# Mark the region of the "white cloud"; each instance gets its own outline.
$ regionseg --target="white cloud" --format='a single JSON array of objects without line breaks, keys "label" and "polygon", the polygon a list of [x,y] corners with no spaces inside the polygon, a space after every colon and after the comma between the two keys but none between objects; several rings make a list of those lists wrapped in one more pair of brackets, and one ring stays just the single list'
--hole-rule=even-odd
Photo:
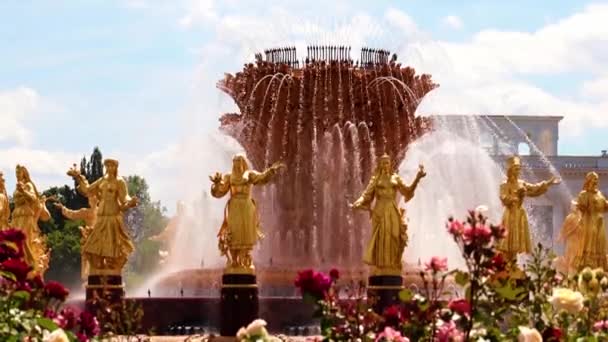
[{"label": "white cloud", "polygon": [[59,151],[52,151],[40,149],[34,149],[23,147],[0,148],[0,169],[5,174],[5,178],[7,182],[7,189],[10,193],[15,185],[16,180],[14,174],[15,167],[18,163],[27,167],[35,184],[40,191],[52,186],[61,186],[71,181],[66,173],[73,163],[78,163],[82,156],[76,154]]},{"label": "white cloud", "polygon": [[603,78],[599,78],[591,81],[584,82],[581,89],[582,95],[591,98],[599,98],[608,99],[608,76]]},{"label": "white cloud", "polygon": [[460,30],[463,26],[463,23],[460,17],[453,15],[449,15],[445,17],[444,17],[442,21],[444,25],[452,29]]},{"label": "white cloud", "polygon": [[36,91],[27,87],[20,87],[16,89],[4,91],[0,91],[0,116],[1,120],[0,129],[0,142],[15,142],[21,144],[29,142],[32,133],[26,127],[25,122],[28,118],[40,105],[40,97]]},{"label": "white cloud", "polygon": [[186,5],[186,14],[179,19],[179,25],[184,28],[188,28],[192,27],[194,23],[201,22],[208,24],[215,24],[218,18],[218,15],[216,7],[215,0],[189,0]]}]

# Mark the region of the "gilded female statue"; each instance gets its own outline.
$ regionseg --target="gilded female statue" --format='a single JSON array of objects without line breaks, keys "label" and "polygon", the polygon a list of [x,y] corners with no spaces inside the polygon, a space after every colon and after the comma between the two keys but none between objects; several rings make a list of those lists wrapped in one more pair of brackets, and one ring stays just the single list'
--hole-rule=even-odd
[{"label": "gilded female statue", "polygon": [[0,172],[0,230],[6,229],[9,227],[10,209],[10,205],[5,185],[5,180],[1,171]]},{"label": "gilded female statue", "polygon": [[[80,220],[84,221],[84,226],[79,227],[81,235],[80,243],[81,251],[84,250],[84,246],[95,225],[97,219],[98,201],[96,196],[89,193],[88,200],[89,207],[82,208],[77,210],[72,210],[67,208],[60,203],[55,203],[55,205],[61,212],[63,216],[71,220]],[[87,279],[88,273],[90,268],[89,263],[84,253],[81,253],[81,277],[83,280]]]},{"label": "gilded female statue", "polygon": [[574,263],[578,248],[580,248],[582,235],[580,223],[581,223],[581,212],[578,208],[578,203],[572,200],[571,205],[570,212],[565,219],[558,239],[565,243],[565,251],[563,259],[565,270],[568,274],[572,274],[577,271]]},{"label": "gilded female statue", "polygon": [[15,206],[12,215],[11,227],[22,229],[27,237],[24,246],[24,251],[26,262],[33,267],[34,274],[44,275],[48,267],[50,252],[47,248],[46,243],[46,239],[41,233],[38,224],[38,220],[47,221],[51,218],[46,206],[46,197],[39,194],[36,187],[32,181],[26,167],[21,165],[16,165],[16,172],[17,183],[13,198]]},{"label": "gilded female statue", "polygon": [[607,253],[608,255],[604,218],[604,213],[608,212],[608,202],[599,189],[599,178],[596,172],[591,172],[586,175],[582,191],[579,194],[577,199],[578,207],[581,213],[580,228],[582,235],[575,259],[575,266],[579,270],[585,267],[597,268],[601,266],[604,270],[608,270]]},{"label": "gilded female statue", "polygon": [[[407,244],[407,226],[405,222],[404,210],[398,207],[397,200],[397,193],[401,194],[406,202],[412,199],[419,182],[426,174],[422,165],[411,185],[406,185],[400,176],[392,171],[390,156],[384,154],[379,160],[375,171],[364,192],[350,207],[358,209],[371,210],[372,235],[362,260],[367,264],[375,267],[374,274],[391,274],[400,275],[402,266],[402,255]],[[371,204],[375,199],[374,208],[370,209]]]},{"label": "gilded female statue", "polygon": [[104,159],[105,173],[103,177],[90,184],[75,166],[68,171],[68,175],[74,177],[78,184],[78,190],[88,197],[95,196],[99,201],[97,207],[97,218],[92,230],[85,243],[81,252],[85,254],[90,266],[89,275],[120,275],[129,255],[134,251],[134,247],[127,232],[123,218],[123,212],[138,205],[137,197],[129,197],[127,183],[123,178],[118,176],[118,161],[113,159]]},{"label": "gilded female statue", "polygon": [[507,180],[500,185],[500,199],[505,209],[502,218],[502,224],[505,228],[507,232],[507,236],[502,240],[499,247],[503,252],[507,258],[514,259],[518,253],[531,253],[531,242],[527,214],[523,206],[524,197],[535,197],[540,196],[545,193],[551,185],[559,184],[560,180],[554,177],[548,180],[535,184],[525,182],[519,178],[521,170],[521,162],[519,157],[513,156],[507,160]]},{"label": "gilded female statue", "polygon": [[254,268],[251,255],[252,250],[259,238],[263,236],[260,229],[260,224],[256,204],[251,195],[252,186],[266,184],[280,169],[286,167],[281,163],[276,163],[261,173],[254,170],[250,170],[244,154],[238,154],[233,157],[232,173],[223,175],[217,172],[209,178],[212,182],[211,191],[212,196],[220,198],[230,192],[230,198],[225,206],[224,220],[218,234],[220,252],[227,257],[227,272],[253,272]]}]

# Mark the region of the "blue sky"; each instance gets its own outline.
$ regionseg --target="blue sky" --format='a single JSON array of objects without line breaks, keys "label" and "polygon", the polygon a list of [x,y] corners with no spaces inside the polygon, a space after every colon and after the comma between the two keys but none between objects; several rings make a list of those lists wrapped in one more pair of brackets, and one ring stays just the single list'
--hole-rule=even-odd
[{"label": "blue sky", "polygon": [[400,61],[432,74],[441,87],[420,109],[424,113],[563,115],[559,153],[574,155],[597,154],[608,147],[608,57],[608,3],[599,1],[424,1],[418,0],[390,1],[254,1],[246,2],[204,0],[148,1],[144,0],[106,1],[5,1],[0,4],[0,54],[0,117],[4,123],[0,129],[0,168],[7,174],[17,162],[29,163],[35,177],[46,185],[65,182],[64,169],[98,144],[106,155],[121,158],[126,173],[139,172],[149,179],[154,197],[170,202],[182,196],[173,178],[179,169],[193,168],[189,177],[200,183],[216,156],[212,146],[219,113],[233,108],[229,99],[213,87],[225,72],[236,72],[254,51],[275,44],[344,40],[353,44],[383,45],[399,54]]}]

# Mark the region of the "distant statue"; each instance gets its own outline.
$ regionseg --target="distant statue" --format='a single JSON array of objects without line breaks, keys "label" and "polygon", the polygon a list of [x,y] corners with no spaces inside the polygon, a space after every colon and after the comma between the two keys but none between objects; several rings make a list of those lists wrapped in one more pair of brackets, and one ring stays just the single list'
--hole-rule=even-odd
[{"label": "distant statue", "polygon": [[57,201],[55,205],[61,212],[63,216],[71,220],[80,220],[84,221],[84,226],[80,226],[79,228],[81,235],[80,241],[81,251],[81,279],[86,280],[89,273],[90,265],[85,253],[83,253],[85,244],[93,229],[96,223],[98,207],[98,200],[95,194],[88,194],[88,201],[89,207],[82,208],[77,210],[72,210],[67,208]]},{"label": "distant statue", "polygon": [[604,213],[608,212],[608,202],[599,189],[599,176],[596,172],[591,172],[586,175],[582,191],[579,194],[577,200],[577,206],[581,213],[580,225],[581,237],[574,263],[575,267],[579,270],[585,267],[597,268],[600,267],[608,271],[607,253],[606,230],[604,219]]},{"label": "distant statue", "polygon": [[260,225],[256,203],[251,197],[252,186],[266,184],[280,169],[286,167],[281,163],[276,163],[266,170],[261,172],[250,170],[244,154],[238,154],[233,157],[232,173],[223,175],[217,172],[209,178],[212,182],[211,191],[212,196],[220,198],[230,192],[230,198],[227,203],[224,214],[224,220],[218,234],[219,242],[219,249],[222,255],[227,256],[227,272],[253,272],[254,268],[251,255],[252,250],[259,238],[264,236],[260,230]]},{"label": "distant statue", "polygon": [[581,222],[581,212],[578,208],[578,203],[572,200],[571,205],[570,212],[565,219],[557,241],[564,242],[565,246],[565,251],[564,255],[561,259],[563,264],[563,271],[567,274],[572,274],[576,273],[576,268],[574,263],[578,248],[580,248],[582,239]]},{"label": "distant statue", "polygon": [[40,195],[30,177],[29,172],[25,166],[17,165],[16,170],[17,185],[13,197],[15,206],[12,215],[12,220],[9,226],[23,230],[26,236],[24,248],[25,259],[28,264],[33,267],[33,273],[43,276],[48,268],[50,253],[46,245],[46,239],[41,233],[38,224],[38,220],[48,221],[51,217],[46,207],[46,196]]},{"label": "distant statue", "polygon": [[0,170],[0,230],[9,228],[10,209],[10,205],[8,196],[5,185],[5,181],[3,173]]},{"label": "distant statue", "polygon": [[123,218],[123,212],[138,205],[138,198],[129,196],[126,180],[118,176],[119,161],[112,159],[104,159],[105,175],[90,185],[86,179],[75,166],[68,171],[68,175],[72,176],[78,184],[78,190],[88,197],[93,196],[99,199],[97,217],[95,224],[83,247],[83,252],[90,264],[90,275],[120,275],[129,255],[133,252],[134,247],[129,236],[126,231],[126,227]]},{"label": "distant statue", "polygon": [[521,170],[521,161],[519,157],[514,156],[507,159],[507,180],[500,185],[500,199],[505,209],[502,218],[502,224],[506,229],[507,235],[501,242],[499,247],[508,259],[514,259],[518,253],[525,253],[529,254],[531,251],[531,243],[527,213],[523,207],[524,197],[535,197],[543,195],[551,185],[559,184],[560,180],[554,177],[546,181],[535,184],[527,183],[519,178]]},{"label": "distant statue", "polygon": [[[397,198],[397,193],[401,194],[406,202],[412,199],[419,182],[426,174],[422,165],[420,166],[417,174],[411,185],[406,185],[401,177],[392,171],[390,156],[384,154],[379,160],[375,171],[364,192],[350,207],[357,209],[369,210],[371,214],[372,228],[372,236],[363,257],[365,263],[374,267],[374,275],[400,275],[402,267],[402,256],[408,241],[407,230],[407,225],[405,221],[405,210],[398,207]],[[370,209],[371,204],[375,199],[374,208]]]}]

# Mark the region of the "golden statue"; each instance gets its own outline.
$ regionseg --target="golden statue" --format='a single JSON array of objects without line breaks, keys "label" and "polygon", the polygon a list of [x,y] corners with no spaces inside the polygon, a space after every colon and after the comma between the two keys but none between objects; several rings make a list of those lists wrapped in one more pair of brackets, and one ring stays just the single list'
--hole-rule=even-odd
[{"label": "golden statue", "polygon": [[581,213],[578,207],[578,203],[572,200],[571,205],[570,212],[565,219],[559,235],[558,241],[565,243],[565,252],[562,258],[564,265],[564,271],[568,274],[573,274],[577,271],[574,263],[578,248],[580,248],[581,239],[582,235],[580,223],[581,219]]},{"label": "golden statue", "polygon": [[232,173],[223,175],[217,172],[209,178],[212,182],[211,191],[212,196],[220,198],[230,192],[230,198],[225,206],[224,220],[218,234],[219,242],[219,247],[221,254],[227,257],[227,266],[226,273],[252,273],[254,269],[251,253],[258,239],[262,237],[256,204],[251,195],[252,186],[266,184],[280,169],[286,167],[281,163],[276,163],[261,173],[254,170],[250,170],[244,154],[238,154],[233,157]]},{"label": "golden statue", "polygon": [[36,187],[32,181],[26,166],[16,165],[16,172],[17,183],[13,198],[15,206],[12,215],[11,227],[22,229],[26,236],[26,240],[24,246],[24,251],[26,262],[33,267],[33,273],[43,276],[48,268],[50,253],[46,245],[46,239],[41,233],[38,224],[38,220],[47,221],[51,218],[46,206],[46,197],[39,194]]},{"label": "golden statue", "polygon": [[127,232],[123,218],[123,212],[138,205],[138,198],[129,196],[126,180],[118,176],[118,161],[113,159],[104,159],[105,173],[103,177],[90,184],[75,166],[68,171],[68,175],[72,176],[77,182],[79,191],[88,197],[94,196],[99,200],[97,212],[97,218],[92,230],[85,243],[81,252],[85,254],[90,266],[89,275],[121,275],[122,269],[126,263],[129,255],[134,251],[134,247]]},{"label": "golden statue", "polygon": [[[375,171],[364,192],[351,206],[351,208],[369,210],[371,214],[372,228],[372,236],[362,260],[366,263],[374,267],[373,273],[379,275],[401,275],[403,253],[408,241],[404,209],[398,207],[396,196],[398,192],[403,196],[405,202],[411,200],[419,182],[426,174],[421,164],[417,174],[411,185],[406,185],[400,176],[392,171],[390,156],[384,154],[379,160]],[[370,209],[371,203],[375,200],[374,209]]]},{"label": "golden statue", "polygon": [[507,180],[500,185],[500,198],[502,203],[505,208],[502,219],[502,224],[507,231],[507,235],[501,242],[499,247],[508,259],[514,259],[518,253],[531,253],[531,242],[527,214],[523,206],[524,197],[536,197],[545,193],[551,185],[559,184],[560,180],[554,177],[546,181],[535,184],[528,183],[519,179],[521,168],[521,162],[519,157],[514,156],[507,159]]},{"label": "golden statue", "polygon": [[582,235],[578,248],[576,248],[576,255],[574,263],[575,267],[579,270],[585,267],[608,269],[607,256],[608,252],[607,248],[605,227],[604,220],[604,213],[608,212],[608,202],[599,189],[599,178],[596,172],[591,172],[586,175],[582,191],[579,194],[577,199],[578,207],[581,213],[580,228]]},{"label": "golden statue", "polygon": [[84,253],[82,253],[85,244],[96,222],[97,218],[98,202],[97,197],[93,194],[89,194],[88,199],[89,207],[76,210],[72,210],[67,208],[60,203],[55,203],[55,205],[61,212],[63,216],[71,220],[80,220],[84,221],[84,226],[79,227],[81,235],[80,243],[81,249],[81,277],[83,280],[87,279],[90,267],[89,263]]},{"label": "golden statue", "polygon": [[10,205],[8,196],[5,185],[5,181],[3,173],[0,170],[0,230],[9,228],[10,209]]}]

